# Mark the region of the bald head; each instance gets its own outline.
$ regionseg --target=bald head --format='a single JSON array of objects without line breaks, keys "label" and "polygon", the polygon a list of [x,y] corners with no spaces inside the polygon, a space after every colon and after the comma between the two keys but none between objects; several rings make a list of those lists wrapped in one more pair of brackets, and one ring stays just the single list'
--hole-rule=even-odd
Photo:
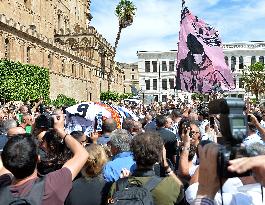
[{"label": "bald head", "polygon": [[117,124],[115,120],[111,118],[107,118],[109,119],[104,120],[102,126],[102,132],[105,133],[110,133],[115,130],[117,129]]},{"label": "bald head", "polygon": [[152,121],[153,118],[152,117],[150,114],[146,114],[145,118],[146,122],[148,122]]},{"label": "bald head", "polygon": [[25,134],[27,132],[21,127],[12,127],[14,128],[10,128],[7,133],[8,136],[11,137],[15,135],[21,134]]},{"label": "bald head", "polygon": [[25,105],[24,105],[20,107],[20,110],[21,114],[28,114],[28,107]]}]

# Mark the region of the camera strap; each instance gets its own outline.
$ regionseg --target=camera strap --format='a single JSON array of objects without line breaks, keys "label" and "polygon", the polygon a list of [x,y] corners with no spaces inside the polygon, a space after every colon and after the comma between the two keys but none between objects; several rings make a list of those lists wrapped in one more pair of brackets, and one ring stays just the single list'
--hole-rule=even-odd
[{"label": "camera strap", "polygon": [[264,200],[263,191],[263,186],[261,184],[261,189],[262,201],[262,205]]},{"label": "camera strap", "polygon": [[222,205],[224,205],[223,200],[223,195],[222,182],[222,178],[220,174],[219,176],[220,189],[221,197]]}]

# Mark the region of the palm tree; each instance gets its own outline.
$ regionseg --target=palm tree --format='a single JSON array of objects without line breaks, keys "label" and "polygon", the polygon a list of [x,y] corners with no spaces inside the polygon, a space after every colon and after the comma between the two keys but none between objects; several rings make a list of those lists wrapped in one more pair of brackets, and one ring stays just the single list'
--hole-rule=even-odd
[{"label": "palm tree", "polygon": [[123,29],[131,25],[132,25],[134,16],[136,11],[136,7],[135,6],[131,1],[127,0],[120,0],[120,1],[116,8],[115,13],[119,20],[119,28],[116,39],[114,49],[114,55],[116,55],[116,51],[120,37],[122,29]]},{"label": "palm tree", "polygon": [[119,20],[119,29],[116,38],[114,49],[114,56],[112,57],[111,64],[110,72],[108,74],[108,91],[110,91],[111,83],[113,76],[113,70],[115,65],[114,59],[116,55],[116,51],[121,34],[122,29],[123,29],[131,25],[132,25],[134,16],[136,11],[136,7],[135,6],[131,1],[127,0],[120,0],[116,8],[115,13]]}]

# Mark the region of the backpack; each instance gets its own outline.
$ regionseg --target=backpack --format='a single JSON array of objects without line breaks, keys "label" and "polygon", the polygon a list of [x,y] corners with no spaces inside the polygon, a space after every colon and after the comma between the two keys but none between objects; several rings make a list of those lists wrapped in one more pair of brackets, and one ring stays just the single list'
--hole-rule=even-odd
[{"label": "backpack", "polygon": [[43,179],[46,177],[42,177],[42,178],[37,179],[33,185],[29,193],[24,197],[15,197],[11,194],[10,187],[11,186],[8,186],[0,188],[0,204],[3,205],[40,205],[42,204],[42,200],[44,189],[44,184],[45,180]]},{"label": "backpack", "polygon": [[152,196],[151,192],[158,184],[162,179],[162,178],[156,176],[152,176],[144,185],[138,180],[134,177],[129,183],[128,178],[123,178],[119,179],[116,183],[116,191],[114,194],[110,204],[119,205],[154,205],[153,197]]}]

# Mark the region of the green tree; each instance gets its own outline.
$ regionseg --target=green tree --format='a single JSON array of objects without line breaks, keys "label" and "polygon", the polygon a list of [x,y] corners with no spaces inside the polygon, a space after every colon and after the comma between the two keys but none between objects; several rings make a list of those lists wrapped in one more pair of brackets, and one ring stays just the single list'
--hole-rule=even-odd
[{"label": "green tree", "polygon": [[119,29],[116,38],[114,49],[114,55],[116,54],[116,50],[118,45],[118,43],[120,39],[122,29],[123,29],[131,25],[132,25],[136,10],[136,6],[130,1],[126,0],[120,0],[120,1],[116,8],[115,13],[119,20]]},{"label": "green tree", "polygon": [[72,106],[78,103],[77,100],[76,100],[73,98],[68,97],[62,94],[59,94],[55,100],[52,100],[51,104],[58,108],[64,106]]},{"label": "green tree", "polygon": [[42,98],[45,100],[49,99],[49,93],[50,85],[49,72],[47,68],[39,67],[34,65],[22,64],[19,62],[15,62],[8,60],[0,60],[0,97],[1,101],[21,101],[36,100]]},{"label": "green tree", "polygon": [[242,77],[242,81],[246,90],[246,91],[250,92],[255,95],[257,102],[260,94],[264,94],[265,92],[265,68],[263,63],[258,62],[254,64],[253,64],[243,71]]},{"label": "green tree", "polygon": [[204,100],[205,96],[205,95],[198,93],[194,93],[191,95],[191,99],[194,100],[198,100],[202,102]]}]

